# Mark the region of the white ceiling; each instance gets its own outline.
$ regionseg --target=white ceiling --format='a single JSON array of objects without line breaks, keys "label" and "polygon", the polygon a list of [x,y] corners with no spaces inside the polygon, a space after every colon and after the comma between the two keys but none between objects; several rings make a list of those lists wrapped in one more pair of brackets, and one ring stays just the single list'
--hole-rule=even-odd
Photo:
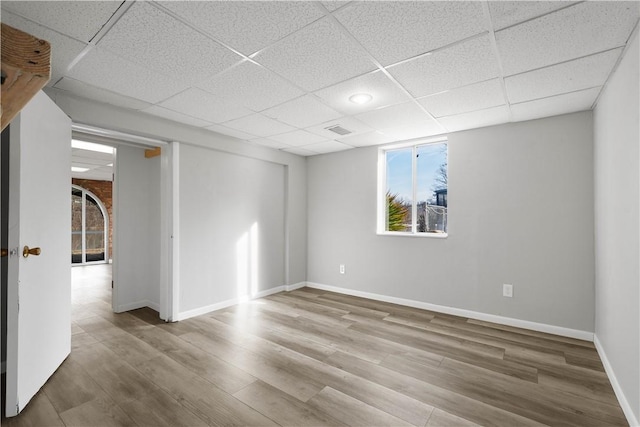
[{"label": "white ceiling", "polygon": [[[73,94],[246,140],[252,143],[305,156],[509,122],[591,109],[620,56],[640,16],[639,1],[538,2],[528,1],[373,2],[135,1],[1,1],[1,21],[51,42],[53,54],[51,90],[69,91]],[[372,94],[373,100],[364,106],[351,103],[347,98],[361,92]],[[325,129],[336,124],[353,132],[342,137]]]},{"label": "white ceiling", "polygon": [[113,171],[114,155],[112,154],[87,150],[78,148],[72,148],[72,156],[71,163],[72,167],[85,168],[89,170],[82,172],[70,172],[73,178],[98,180],[107,181],[112,181],[113,175]]}]

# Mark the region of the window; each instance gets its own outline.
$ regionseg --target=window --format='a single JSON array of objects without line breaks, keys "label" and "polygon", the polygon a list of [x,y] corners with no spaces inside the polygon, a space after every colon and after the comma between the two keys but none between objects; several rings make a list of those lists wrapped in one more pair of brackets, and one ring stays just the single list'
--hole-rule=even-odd
[{"label": "window", "polygon": [[80,187],[72,185],[71,194],[72,227],[71,231],[72,237],[71,260],[72,264],[81,264],[93,262],[108,262],[108,218],[106,214],[106,210],[96,196]]},{"label": "window", "polygon": [[448,207],[447,186],[448,177],[447,166],[447,141],[441,139],[433,142],[424,142],[413,145],[381,149],[379,154],[379,187],[378,232],[382,234],[392,233],[416,235],[426,235],[444,237],[447,232],[447,211]]}]

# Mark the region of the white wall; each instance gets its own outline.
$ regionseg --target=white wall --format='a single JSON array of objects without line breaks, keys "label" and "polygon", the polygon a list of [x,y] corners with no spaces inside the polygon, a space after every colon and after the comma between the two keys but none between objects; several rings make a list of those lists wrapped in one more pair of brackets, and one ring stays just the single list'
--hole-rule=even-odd
[{"label": "white wall", "polygon": [[77,123],[86,124],[119,131],[158,138],[167,141],[178,141],[185,145],[197,146],[279,164],[286,166],[287,199],[286,214],[286,235],[287,259],[286,284],[290,285],[306,281],[307,271],[307,245],[306,158],[282,151],[277,151],[260,146],[243,142],[235,138],[188,126],[146,114],[134,112],[113,106],[75,97],[63,91],[49,88],[46,93]]},{"label": "white wall", "polygon": [[[348,289],[552,325],[579,331],[594,331],[593,172],[592,118],[590,111],[568,115],[455,133],[449,136],[449,238],[376,236],[376,197],[377,149],[372,147],[312,157],[308,161],[308,206],[309,242],[308,281]],[[502,298],[502,283],[514,284],[514,298]],[[346,264],[346,275],[339,274],[339,264]]]},{"label": "white wall", "polygon": [[192,146],[179,144],[178,178],[179,196],[178,229],[173,232],[179,237],[179,296],[178,307],[181,318],[212,310],[236,301],[257,296],[271,289],[285,285],[285,166],[279,164]]},{"label": "white wall", "polygon": [[639,214],[640,196],[639,170],[640,158],[639,56],[638,30],[629,45],[627,51],[600,98],[594,112],[595,178],[596,306],[596,338],[613,382],[628,419],[637,425],[640,419],[640,245],[640,218]]},{"label": "white wall", "polygon": [[114,280],[115,284],[114,297],[114,311],[121,312],[147,306],[159,311],[160,295],[160,266],[162,261],[160,257],[160,185],[161,181],[160,168],[160,157],[145,158],[144,149],[122,145],[117,148],[115,168],[114,193]]}]

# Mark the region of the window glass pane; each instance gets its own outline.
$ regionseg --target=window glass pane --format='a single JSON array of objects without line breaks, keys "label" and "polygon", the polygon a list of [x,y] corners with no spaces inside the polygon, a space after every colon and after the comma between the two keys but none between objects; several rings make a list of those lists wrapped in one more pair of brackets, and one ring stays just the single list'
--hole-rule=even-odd
[{"label": "window glass pane", "polygon": [[447,143],[434,143],[416,146],[417,202],[417,232],[447,233]]},{"label": "window glass pane", "polygon": [[406,149],[391,150],[386,152],[386,186],[385,231],[391,231],[412,232],[412,200],[413,196],[412,159],[412,148],[404,148]]},{"label": "window glass pane", "polygon": [[82,192],[72,188],[71,206],[72,216],[72,246],[71,250],[72,256],[72,263],[82,263]]},{"label": "window glass pane", "polygon": [[88,262],[105,260],[104,225],[104,218],[100,209],[96,201],[90,196],[86,194],[86,206],[85,210],[86,218],[86,261]]}]

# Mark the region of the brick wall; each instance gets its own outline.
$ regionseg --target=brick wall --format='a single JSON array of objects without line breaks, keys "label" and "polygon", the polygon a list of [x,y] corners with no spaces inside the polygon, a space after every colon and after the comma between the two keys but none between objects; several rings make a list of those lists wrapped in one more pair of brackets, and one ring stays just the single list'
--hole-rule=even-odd
[{"label": "brick wall", "polygon": [[72,184],[79,186],[87,190],[96,195],[106,208],[108,214],[109,224],[109,257],[112,258],[112,230],[113,226],[112,205],[112,181],[107,181],[89,180],[72,178]]}]

